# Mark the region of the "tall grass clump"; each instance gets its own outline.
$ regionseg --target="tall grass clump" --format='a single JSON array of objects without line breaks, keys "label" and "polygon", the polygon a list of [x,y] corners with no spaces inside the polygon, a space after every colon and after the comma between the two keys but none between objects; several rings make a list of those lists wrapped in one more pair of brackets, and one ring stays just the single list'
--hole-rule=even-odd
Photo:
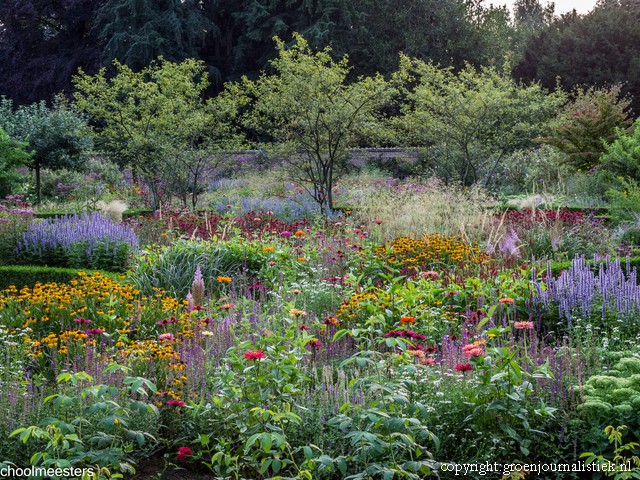
[{"label": "tall grass clump", "polygon": [[[219,290],[221,286],[227,285],[226,278],[235,283],[239,275],[255,275],[262,265],[259,246],[246,243],[222,242],[215,243],[206,241],[181,239],[169,246],[146,251],[136,258],[129,274],[130,279],[144,294],[151,294],[156,286],[179,298],[185,298],[191,287],[197,267],[199,266],[206,288],[209,293]],[[225,277],[221,282],[217,277]]]},{"label": "tall grass clump", "polygon": [[398,237],[418,238],[425,234],[461,235],[473,242],[478,242],[486,238],[485,226],[489,224],[489,220],[493,215],[489,208],[490,200],[483,190],[477,188],[465,189],[454,186],[446,186],[435,182],[428,184],[406,184],[402,186],[389,185],[365,191],[353,196],[349,203],[354,206],[353,217],[356,222],[365,226],[371,231],[379,232],[381,241],[388,241]]},{"label": "tall grass clump", "polygon": [[85,268],[123,271],[131,253],[138,248],[139,243],[135,232],[129,227],[115,224],[109,217],[97,212],[89,214],[74,215],[51,218],[29,225],[18,244],[16,253],[20,263],[75,268]]}]

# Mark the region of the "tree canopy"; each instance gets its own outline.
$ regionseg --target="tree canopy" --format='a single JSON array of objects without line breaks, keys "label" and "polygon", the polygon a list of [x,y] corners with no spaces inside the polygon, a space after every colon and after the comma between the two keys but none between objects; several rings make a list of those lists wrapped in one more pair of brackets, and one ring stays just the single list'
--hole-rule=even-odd
[{"label": "tree canopy", "polygon": [[302,36],[295,34],[295,44],[289,48],[281,39],[276,38],[278,57],[270,63],[275,74],[263,74],[255,81],[244,77],[241,82],[228,85],[220,98],[232,103],[238,102],[247,109],[240,119],[245,126],[275,141],[288,164],[292,178],[303,184],[322,209],[333,208],[332,188],[336,170],[344,160],[347,148],[353,146],[359,133],[364,129],[370,129],[376,121],[376,110],[385,100],[389,88],[381,75],[360,78],[353,82],[348,83],[349,68],[347,58],[337,61],[333,59],[328,48],[314,53]]},{"label": "tree canopy", "polygon": [[[203,158],[216,149],[217,142],[224,138],[224,147],[231,147],[237,139],[235,131],[222,121],[222,116],[212,111],[212,104],[204,99],[202,95],[209,82],[204,63],[190,58],[179,63],[160,59],[137,72],[115,60],[114,65],[116,75],[107,79],[105,68],[92,76],[82,72],[73,79],[76,87],[75,101],[78,107],[87,113],[97,124],[99,147],[106,152],[110,152],[120,164],[129,165],[143,175],[151,190],[154,209],[158,207],[166,200],[170,190],[180,187],[186,195],[185,183],[192,182],[194,175],[197,183]],[[195,195],[198,186],[191,185]]]},{"label": "tree canopy", "polygon": [[637,1],[617,0],[605,0],[598,3],[595,9],[586,15],[566,14],[529,39],[520,62],[515,69],[515,74],[518,78],[540,81],[543,86],[550,89],[555,88],[559,77],[560,85],[569,92],[577,86],[595,86],[604,87],[619,84],[623,86],[623,93],[632,94],[632,110],[640,113],[640,30],[638,26],[640,19],[640,8]]},{"label": "tree canopy", "polygon": [[0,126],[12,140],[24,143],[31,154],[27,166],[35,171],[37,203],[41,201],[41,169],[77,168],[82,161],[82,155],[91,145],[91,138],[88,133],[86,119],[62,98],[57,98],[51,108],[43,101],[28,105],[24,105],[14,109],[11,100],[3,98],[0,101]]},{"label": "tree canopy", "polygon": [[431,157],[442,178],[468,185],[482,182],[486,187],[491,184],[505,156],[515,150],[530,146],[531,139],[545,131],[564,99],[562,92],[549,95],[539,84],[524,86],[514,81],[504,69],[482,67],[478,70],[469,65],[457,73],[450,68],[443,68],[419,60],[402,57],[400,71],[394,76],[401,89],[402,116],[397,119],[404,139],[418,146],[429,147]]}]

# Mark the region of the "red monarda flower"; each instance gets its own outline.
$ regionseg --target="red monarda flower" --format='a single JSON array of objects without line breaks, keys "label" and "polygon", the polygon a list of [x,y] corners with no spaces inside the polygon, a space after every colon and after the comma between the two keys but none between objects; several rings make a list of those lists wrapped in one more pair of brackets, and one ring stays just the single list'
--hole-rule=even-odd
[{"label": "red monarda flower", "polygon": [[179,447],[177,453],[177,460],[180,462],[186,461],[185,460],[194,453],[192,451],[189,447]]},{"label": "red monarda flower", "polygon": [[265,358],[265,354],[264,351],[260,350],[251,350],[253,351],[248,351],[244,353],[244,358],[247,360],[257,360]]},{"label": "red monarda flower", "polygon": [[455,370],[459,372],[465,372],[470,371],[474,368],[473,367],[470,363],[460,363],[454,366]]}]

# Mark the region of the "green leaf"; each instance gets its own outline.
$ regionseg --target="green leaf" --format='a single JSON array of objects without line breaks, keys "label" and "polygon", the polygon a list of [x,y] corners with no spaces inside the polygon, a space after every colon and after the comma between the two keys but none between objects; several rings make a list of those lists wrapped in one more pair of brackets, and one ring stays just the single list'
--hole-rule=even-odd
[{"label": "green leaf", "polygon": [[273,438],[272,438],[271,434],[265,432],[265,433],[262,434],[260,441],[262,450],[266,453],[267,453],[271,450]]},{"label": "green leaf", "polygon": [[303,452],[306,459],[309,460],[313,458],[314,457],[312,449],[308,446],[304,446],[303,448]]}]

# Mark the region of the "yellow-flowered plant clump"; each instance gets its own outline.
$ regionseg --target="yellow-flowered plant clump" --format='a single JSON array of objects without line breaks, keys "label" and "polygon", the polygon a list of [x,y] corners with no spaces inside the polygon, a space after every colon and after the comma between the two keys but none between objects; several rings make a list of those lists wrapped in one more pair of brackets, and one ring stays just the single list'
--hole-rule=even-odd
[{"label": "yellow-flowered plant clump", "polygon": [[193,341],[195,333],[212,321],[204,310],[195,310],[158,289],[148,298],[131,285],[121,283],[97,272],[89,275],[82,273],[68,284],[46,283],[19,290],[13,286],[0,293],[0,320],[11,329],[25,329],[28,333],[21,340],[33,363],[35,373],[47,372],[50,368],[84,370],[92,367],[93,363],[124,362],[139,376],[152,376],[159,387],[178,391],[184,387],[184,361],[178,351],[183,342]]},{"label": "yellow-flowered plant clump", "polygon": [[176,299],[165,295],[164,291],[156,289],[152,298],[144,297],[133,285],[120,283],[97,272],[89,275],[80,272],[79,276],[68,284],[48,283],[38,283],[32,288],[26,287],[18,291],[14,286],[0,292],[0,317],[5,324],[13,327],[32,328],[34,338],[45,336],[50,332],[63,332],[80,328],[82,330],[101,329],[109,333],[125,327],[134,317],[138,325],[153,325],[156,319],[165,315],[170,315],[180,307],[180,302]]},{"label": "yellow-flowered plant clump", "polygon": [[381,247],[374,250],[377,255],[385,260],[389,265],[401,269],[410,269],[414,271],[427,270],[431,267],[441,265],[478,264],[488,260],[489,256],[477,247],[468,245],[458,236],[449,236],[438,234],[424,235],[420,240],[407,237],[401,237],[394,240]]}]

